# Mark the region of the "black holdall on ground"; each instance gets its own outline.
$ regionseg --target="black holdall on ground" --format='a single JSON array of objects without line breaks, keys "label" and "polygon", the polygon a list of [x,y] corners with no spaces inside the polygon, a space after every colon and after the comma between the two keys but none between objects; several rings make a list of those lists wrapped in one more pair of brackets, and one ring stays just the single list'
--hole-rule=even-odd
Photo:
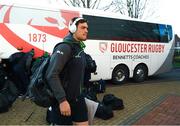
[{"label": "black holdall on ground", "polygon": [[10,54],[9,61],[11,64],[12,65],[18,63],[22,58],[25,54],[24,52],[17,52],[15,53],[11,55]]},{"label": "black holdall on ground", "polygon": [[111,107],[107,106],[102,103],[99,102],[99,104],[95,114],[95,116],[101,119],[106,120],[112,118],[114,115]]},{"label": "black holdall on ground", "polygon": [[8,110],[12,105],[16,99],[18,95],[18,91],[15,85],[12,81],[8,80],[6,80],[4,86],[0,91],[0,113],[2,113],[8,111]]},{"label": "black holdall on ground", "polygon": [[26,93],[29,83],[29,77],[31,73],[30,69],[32,61],[34,54],[34,49],[33,49],[30,51],[25,53],[23,52],[17,52],[13,54],[9,57],[9,66],[11,74],[10,73],[12,81],[15,83],[17,88],[18,88],[19,94],[20,95],[24,95]]},{"label": "black holdall on ground", "polygon": [[18,94],[18,91],[14,83],[10,80],[9,79],[8,75],[3,64],[0,63],[0,113],[7,112],[8,110],[16,99]]},{"label": "black holdall on ground", "polygon": [[106,94],[105,96],[104,94],[103,101],[102,100],[103,104],[104,104],[111,107],[113,110],[119,110],[124,109],[124,104],[122,99],[116,97],[112,94]]}]

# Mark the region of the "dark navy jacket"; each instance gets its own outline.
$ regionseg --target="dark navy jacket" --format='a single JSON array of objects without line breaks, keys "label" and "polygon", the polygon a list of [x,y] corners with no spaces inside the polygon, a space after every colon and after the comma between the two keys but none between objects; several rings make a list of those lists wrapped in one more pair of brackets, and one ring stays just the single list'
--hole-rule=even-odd
[{"label": "dark navy jacket", "polygon": [[48,68],[46,72],[46,78],[55,96],[55,97],[58,101],[60,103],[66,99],[69,101],[73,101],[74,100],[79,96],[81,92],[81,88],[83,84],[84,78],[84,74],[86,62],[85,59],[85,54],[83,50],[80,45],[80,42],[78,42],[73,38],[71,34],[69,34],[69,35],[65,37],[63,41],[65,42],[69,42],[72,44],[65,44],[67,43],[60,44],[56,47],[55,48],[51,57],[50,63]]}]

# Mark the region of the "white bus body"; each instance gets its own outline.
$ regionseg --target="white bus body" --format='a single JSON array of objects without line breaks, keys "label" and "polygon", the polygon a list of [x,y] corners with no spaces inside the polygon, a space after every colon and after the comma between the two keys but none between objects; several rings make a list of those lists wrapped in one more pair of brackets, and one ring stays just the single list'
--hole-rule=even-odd
[{"label": "white bus body", "polygon": [[117,14],[109,14],[99,11],[83,9],[68,9],[44,7],[28,6],[21,5],[5,2],[7,3],[0,3],[0,59],[7,59],[12,54],[19,51],[27,52],[34,48],[35,52],[35,58],[43,55],[45,51],[51,53],[54,46],[59,42],[61,42],[64,37],[68,32],[68,24],[71,18],[77,16],[86,18],[88,20],[89,28],[89,34],[88,39],[85,43],[86,47],[85,51],[91,55],[97,64],[97,73],[92,75],[91,80],[97,80],[101,79],[107,80],[112,79],[113,83],[120,84],[126,81],[129,77],[138,82],[144,81],[144,79],[148,76],[165,72],[172,68],[172,64],[174,36],[170,25],[144,22],[133,19],[122,18]]}]

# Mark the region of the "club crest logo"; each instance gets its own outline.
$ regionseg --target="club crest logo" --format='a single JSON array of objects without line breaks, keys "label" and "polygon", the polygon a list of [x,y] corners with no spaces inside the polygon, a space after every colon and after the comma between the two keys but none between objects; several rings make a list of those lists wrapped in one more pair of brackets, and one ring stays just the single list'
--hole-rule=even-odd
[{"label": "club crest logo", "polygon": [[108,43],[106,42],[100,42],[99,45],[99,50],[103,53],[105,53],[106,52],[108,47]]}]

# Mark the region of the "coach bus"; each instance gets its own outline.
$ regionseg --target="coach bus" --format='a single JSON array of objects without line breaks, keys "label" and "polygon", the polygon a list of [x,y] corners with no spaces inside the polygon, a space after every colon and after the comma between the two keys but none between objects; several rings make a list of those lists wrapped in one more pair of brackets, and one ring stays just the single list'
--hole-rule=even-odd
[{"label": "coach bus", "polygon": [[173,31],[171,25],[163,23],[149,22],[142,21],[125,17],[117,14],[109,13],[97,10],[93,10],[67,7],[66,8],[46,6],[39,6],[25,5],[5,1],[0,4],[0,58],[3,60],[7,60],[10,55],[19,51],[28,52],[33,48],[35,51],[35,58],[41,56],[46,52],[51,53],[54,46],[63,39],[68,32],[68,26],[70,19],[76,16],[87,19],[89,27],[88,39],[85,43],[86,45],[85,52],[89,53],[97,63],[97,72],[91,75],[91,80],[100,80],[98,79],[111,80],[115,84],[122,84],[129,78],[133,78],[135,82],[142,82],[149,76],[163,73],[169,71],[172,67],[174,39]]}]

